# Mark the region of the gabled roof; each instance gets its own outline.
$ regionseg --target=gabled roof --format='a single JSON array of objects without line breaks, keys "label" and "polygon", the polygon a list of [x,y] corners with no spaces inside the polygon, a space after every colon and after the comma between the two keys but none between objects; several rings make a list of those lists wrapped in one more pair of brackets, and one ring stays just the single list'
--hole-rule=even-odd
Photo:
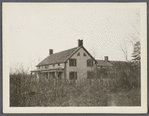
[{"label": "gabled roof", "polygon": [[70,49],[60,52],[53,54],[47,57],[36,66],[50,65],[49,64],[61,63],[66,62],[66,59],[70,57],[73,53],[74,52],[80,48],[81,47],[76,47],[71,49]]},{"label": "gabled roof", "polygon": [[106,67],[113,66],[109,61],[101,60],[96,60],[97,62],[97,67],[102,67],[100,66]]},{"label": "gabled roof", "polygon": [[97,63],[96,59],[93,57],[82,45],[82,47],[86,52],[95,62],[96,63]]},{"label": "gabled roof", "polygon": [[47,57],[36,66],[39,67],[37,66],[51,65],[49,64],[63,63],[65,62],[70,58],[81,48],[82,48],[86,51],[89,56],[97,62],[89,53],[82,45],[81,47],[77,47],[70,49],[60,52],[53,54]]}]

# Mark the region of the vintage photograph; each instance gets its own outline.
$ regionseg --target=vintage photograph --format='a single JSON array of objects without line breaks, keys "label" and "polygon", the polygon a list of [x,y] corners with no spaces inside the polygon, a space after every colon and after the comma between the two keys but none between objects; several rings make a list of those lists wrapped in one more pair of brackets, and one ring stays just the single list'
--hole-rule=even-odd
[{"label": "vintage photograph", "polygon": [[146,102],[140,100],[142,99],[146,100],[143,93],[142,87],[147,88],[146,83],[142,84],[147,78],[146,74],[147,68],[142,74],[142,64],[146,67],[147,56],[141,56],[146,54],[142,53],[142,50],[146,51],[145,46],[146,40],[146,32],[145,28],[146,22],[142,23],[142,18],[146,21],[145,16],[146,16],[144,8],[146,3],[122,4],[78,3],[3,3],[3,36],[5,51],[4,51],[7,57],[7,65],[4,64],[8,70],[7,88],[8,98],[7,104],[9,108],[21,107],[28,108],[45,107],[49,109],[53,107],[63,108],[75,107],[79,108],[84,107],[90,108],[91,107],[104,107],[108,108],[119,107],[131,107],[140,108]]}]

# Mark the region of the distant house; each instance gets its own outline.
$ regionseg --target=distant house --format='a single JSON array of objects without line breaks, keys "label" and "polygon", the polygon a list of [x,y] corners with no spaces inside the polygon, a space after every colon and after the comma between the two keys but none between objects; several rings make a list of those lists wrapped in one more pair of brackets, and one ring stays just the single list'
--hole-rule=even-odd
[{"label": "distant house", "polygon": [[37,70],[30,71],[32,72],[30,73],[35,73],[39,79],[43,74],[48,78],[54,78],[65,79],[69,81],[73,81],[77,82],[81,80],[82,79],[88,79],[92,72],[95,70],[97,62],[89,52],[84,48],[83,44],[83,40],[78,40],[78,46],[74,48],[66,50],[61,52],[55,53],[53,53],[53,49],[50,49],[49,52],[49,56],[48,56],[37,65]]},{"label": "distant house", "polygon": [[108,56],[105,56],[105,60],[96,60],[97,62],[97,68],[99,69],[112,68],[117,68],[121,69],[125,66],[127,65],[127,67],[129,63],[130,65],[130,62],[122,61],[114,61],[108,60]]},{"label": "distant house", "polygon": [[96,60],[97,62],[97,68],[105,68],[112,67],[114,65],[108,60],[108,56],[105,56],[105,60]]}]

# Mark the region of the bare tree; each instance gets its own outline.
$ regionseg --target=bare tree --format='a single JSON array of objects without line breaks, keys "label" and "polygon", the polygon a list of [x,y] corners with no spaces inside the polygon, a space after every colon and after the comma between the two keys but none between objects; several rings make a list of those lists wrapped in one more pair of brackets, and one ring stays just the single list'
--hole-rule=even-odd
[{"label": "bare tree", "polygon": [[128,60],[128,46],[133,46],[134,47],[137,42],[140,42],[139,35],[140,37],[140,12],[141,11],[137,10],[134,12],[135,20],[132,22],[131,23],[132,30],[127,34],[125,34],[125,38],[122,40],[124,41],[122,45],[121,43],[120,49],[121,47],[121,50],[123,53],[126,60],[127,62]]},{"label": "bare tree", "polygon": [[128,48],[126,41],[124,39],[124,43],[122,44],[121,44],[120,48],[121,46],[121,50],[123,53],[126,61],[128,61],[128,50],[127,52]]}]

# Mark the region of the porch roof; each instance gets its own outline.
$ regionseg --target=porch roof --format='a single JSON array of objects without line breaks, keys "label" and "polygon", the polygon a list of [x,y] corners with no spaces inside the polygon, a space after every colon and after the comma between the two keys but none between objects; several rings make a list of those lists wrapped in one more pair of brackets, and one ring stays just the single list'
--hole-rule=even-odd
[{"label": "porch roof", "polygon": [[45,72],[63,72],[64,70],[64,68],[53,68],[55,69],[50,69],[38,70],[33,70],[30,72],[42,72],[40,73]]}]

